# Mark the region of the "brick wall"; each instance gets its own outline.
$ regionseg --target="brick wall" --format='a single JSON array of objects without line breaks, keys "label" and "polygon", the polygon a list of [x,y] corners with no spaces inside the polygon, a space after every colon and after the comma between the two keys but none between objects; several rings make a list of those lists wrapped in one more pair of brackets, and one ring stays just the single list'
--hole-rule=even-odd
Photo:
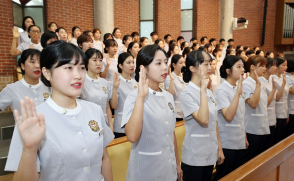
[{"label": "brick wall", "polygon": [[179,0],[168,0],[170,1],[157,0],[156,3],[156,18],[155,16],[156,24],[156,31],[158,32],[160,40],[161,39],[163,39],[165,34],[171,34],[172,38],[172,39],[176,40],[179,35],[180,37],[181,31],[181,1]]},{"label": "brick wall", "polygon": [[124,35],[129,34],[129,36],[132,32],[136,31],[139,32],[139,0],[113,0],[114,4],[114,26],[120,28],[122,35],[122,39]]},{"label": "brick wall", "polygon": [[86,30],[93,30],[94,26],[94,4],[93,0],[46,0],[46,6],[47,24],[51,22],[55,22],[60,26],[64,27],[70,33],[73,26],[78,26],[80,27],[82,32]]},{"label": "brick wall", "polygon": [[206,1],[200,0],[194,0],[194,35],[197,39],[199,43],[202,36],[207,36],[209,40],[210,38],[214,38],[218,39],[219,35],[219,0],[204,0]]}]

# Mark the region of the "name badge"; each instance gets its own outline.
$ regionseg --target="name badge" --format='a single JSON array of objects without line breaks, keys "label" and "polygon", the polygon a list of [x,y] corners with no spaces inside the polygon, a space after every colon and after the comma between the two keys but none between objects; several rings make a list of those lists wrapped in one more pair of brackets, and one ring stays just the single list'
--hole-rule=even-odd
[{"label": "name badge", "polygon": [[104,129],[101,129],[98,134],[99,134],[99,138],[98,136],[99,139],[102,135],[103,137],[104,131]]}]

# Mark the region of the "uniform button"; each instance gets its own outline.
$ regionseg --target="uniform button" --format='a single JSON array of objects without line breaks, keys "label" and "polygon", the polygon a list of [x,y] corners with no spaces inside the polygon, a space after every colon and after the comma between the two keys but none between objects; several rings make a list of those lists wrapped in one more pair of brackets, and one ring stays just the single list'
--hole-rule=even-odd
[{"label": "uniform button", "polygon": [[81,135],[81,131],[78,131],[77,134],[80,135]]},{"label": "uniform button", "polygon": [[83,170],[87,170],[89,168],[85,166],[83,169]]},{"label": "uniform button", "polygon": [[215,143],[214,141],[213,143]]},{"label": "uniform button", "polygon": [[169,159],[169,162],[171,162],[171,159]]},{"label": "uniform button", "polygon": [[168,121],[166,121],[166,124],[168,124]]},{"label": "uniform button", "polygon": [[75,115],[74,117],[73,115],[72,119],[76,119]]},{"label": "uniform button", "polygon": [[64,108],[61,113],[64,114],[68,113],[67,112]]},{"label": "uniform button", "polygon": [[166,148],[169,149],[169,147]]},{"label": "uniform button", "polygon": [[101,99],[101,97],[98,98]]},{"label": "uniform button", "polygon": [[87,153],[87,149],[83,149],[84,154],[86,151]]},{"label": "uniform button", "polygon": [[211,132],[214,133],[214,131]]},{"label": "uniform button", "polygon": [[169,136],[169,134],[166,134],[166,136]]},{"label": "uniform button", "polygon": [[34,99],[37,100],[37,98]]},{"label": "uniform button", "polygon": [[32,86],[33,85],[29,85],[30,89]]},{"label": "uniform button", "polygon": [[164,109],[163,109],[164,111],[166,110]]}]

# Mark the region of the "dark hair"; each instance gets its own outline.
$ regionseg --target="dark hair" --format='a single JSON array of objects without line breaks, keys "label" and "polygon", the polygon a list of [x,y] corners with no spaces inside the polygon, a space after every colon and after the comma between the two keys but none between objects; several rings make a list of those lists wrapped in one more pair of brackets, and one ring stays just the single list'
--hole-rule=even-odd
[{"label": "dark hair", "polygon": [[155,32],[150,33],[150,36],[158,35],[158,33],[154,31]]},{"label": "dark hair", "polygon": [[202,43],[205,39],[206,38],[208,37],[204,36],[202,38],[201,36],[200,42]]},{"label": "dark hair", "polygon": [[[75,58],[75,65],[79,63],[80,58],[81,58],[83,63],[85,63],[86,59],[87,59],[83,51],[78,47],[70,43],[67,43],[63,41],[56,41],[51,43],[44,49],[43,49],[40,55],[40,69],[42,70],[43,66],[44,67],[49,70],[60,67],[61,66],[67,64],[72,61],[73,58]],[[51,87],[50,81],[49,81],[45,78],[43,74],[41,74],[41,79],[44,84],[48,87]],[[54,67],[52,66],[57,65]]]},{"label": "dark hair", "polygon": [[136,59],[135,79],[138,83],[139,80],[139,78],[140,66],[143,65],[144,67],[148,67],[148,66],[154,59],[154,58],[156,51],[161,51],[166,55],[165,51],[158,46],[159,45],[154,44],[152,45],[148,45],[142,48],[139,52]]},{"label": "dark hair", "polygon": [[90,35],[88,34],[93,32],[91,30],[87,30],[83,32],[83,34],[88,35]]},{"label": "dark hair", "polygon": [[81,31],[80,27],[76,26],[75,25],[72,29],[72,37],[74,37],[74,32],[76,29],[80,29]]},{"label": "dark hair", "polygon": [[116,46],[118,46],[118,43],[113,39],[108,39],[105,43],[105,47],[104,52],[107,53],[109,52],[107,51],[106,48]]},{"label": "dark hair", "polygon": [[[28,33],[29,33],[32,27],[38,27],[41,33],[41,28],[39,26],[35,25],[30,25],[28,29]],[[28,36],[30,38],[31,38],[29,34]]]},{"label": "dark hair", "polygon": [[25,31],[26,31],[25,22],[29,17],[32,21],[34,26],[35,24],[34,19],[30,16],[25,16],[23,19],[22,25],[22,29]]},{"label": "dark hair", "polygon": [[227,48],[227,50],[233,49],[234,48],[233,45],[228,45]]},{"label": "dark hair", "polygon": [[203,45],[207,48],[208,51],[208,48],[212,46],[211,44],[207,44]]},{"label": "dark hair", "polygon": [[97,28],[94,28],[92,34],[93,32],[93,36],[97,31],[99,31],[101,35],[101,30]]},{"label": "dark hair", "polygon": [[171,56],[171,52],[174,51],[175,47],[179,45],[174,44],[170,44],[172,45],[169,45],[169,49],[167,55],[169,58]]},{"label": "dark hair", "polygon": [[190,43],[192,41],[198,40],[194,37],[190,39]]},{"label": "dark hair", "polygon": [[242,50],[238,50],[236,54],[236,56],[239,56],[240,57],[242,52],[245,52]]},{"label": "dark hair", "polygon": [[250,50],[246,51],[246,56],[253,54],[255,54],[254,50]]},{"label": "dark hair", "polygon": [[192,48],[190,47],[186,47],[183,51],[182,54],[184,58],[186,56],[191,52]]},{"label": "dark hair", "polygon": [[219,44],[220,43],[226,40],[222,38],[222,39],[219,40]]},{"label": "dark hair", "polygon": [[288,61],[282,57],[277,57],[275,58],[277,61],[277,65],[276,63],[277,67],[284,63],[286,61]]},{"label": "dark hair", "polygon": [[85,54],[87,58],[85,61],[85,66],[87,71],[88,71],[88,67],[89,61],[92,57],[95,53],[96,54],[98,58],[103,59],[103,54],[101,53],[102,52],[94,48],[90,48],[92,49],[88,49],[85,53]]},{"label": "dark hair", "polygon": [[234,42],[234,39],[229,39],[228,42]]},{"label": "dark hair", "polygon": [[195,50],[197,51],[193,51],[188,54],[186,60],[186,67],[184,68],[183,77],[184,82],[188,83],[191,80],[192,76],[192,72],[190,70],[190,66],[197,67],[202,64],[205,60],[205,59],[209,59],[207,60],[212,61],[212,59],[210,55],[207,52],[199,50]]},{"label": "dark hair", "polygon": [[207,51],[207,47],[203,46],[201,46],[197,49],[200,51]]},{"label": "dark hair", "polygon": [[48,28],[49,28],[53,25],[51,24],[55,24],[58,29],[58,24],[55,22],[51,22],[48,24]]},{"label": "dark hair", "polygon": [[132,35],[124,35],[122,42],[124,45],[125,43],[124,42],[128,40],[129,37],[133,38],[130,36]]},{"label": "dark hair", "polygon": [[195,47],[199,44],[197,43],[193,43],[192,48],[194,50],[195,50],[194,47]]},{"label": "dark hair", "polygon": [[166,34],[164,37],[164,39],[166,39],[170,36],[171,38],[171,35],[170,34]]},{"label": "dark hair", "polygon": [[267,52],[265,57],[267,57],[272,53],[274,52]]},{"label": "dark hair", "polygon": [[253,48],[254,51],[258,48],[260,47],[257,46]]},{"label": "dark hair", "polygon": [[174,71],[174,68],[172,64],[175,63],[173,64],[177,64],[180,59],[184,57],[183,56],[178,54],[177,54],[173,56],[171,60],[171,66],[170,64],[171,68],[171,71]]},{"label": "dark hair", "polygon": [[169,44],[167,45],[176,44],[178,43],[174,40],[170,40]]},{"label": "dark hair", "polygon": [[259,62],[260,64],[259,66],[265,65],[265,66],[267,65],[267,61],[266,58],[263,57],[258,55],[254,55],[256,56],[252,56],[249,58],[248,59],[245,65],[245,68],[246,72],[250,72],[250,69],[251,65],[257,66]]},{"label": "dark hair", "polygon": [[183,52],[183,49],[185,45],[187,42],[185,41],[181,43],[181,49]]},{"label": "dark hair", "polygon": [[[241,45],[237,45],[236,50],[237,51],[243,46]],[[244,48],[243,47],[243,49],[244,49]]]},{"label": "dark hair", "polygon": [[41,38],[41,44],[44,49],[47,45],[47,41],[53,38],[57,38],[55,39],[58,40],[58,38],[56,34],[57,33],[55,33],[51,31],[48,31],[44,32]]},{"label": "dark hair", "polygon": [[141,49],[142,45],[141,44],[147,39],[148,41],[148,38],[146,37],[141,37],[140,40],[139,48],[140,47]]},{"label": "dark hair", "polygon": [[277,54],[276,52],[276,57],[283,57],[283,53],[279,52]]},{"label": "dark hair", "polygon": [[256,55],[258,55],[264,50],[257,50],[256,53]]},{"label": "dark hair", "polygon": [[29,58],[33,58],[34,55],[40,56],[41,51],[40,51],[37,49],[27,49],[23,51],[21,55],[21,56],[18,61],[18,65],[21,69],[22,76],[23,75],[25,75],[25,69],[24,71],[21,67],[21,64],[25,64],[25,61]]},{"label": "dark hair", "polygon": [[110,33],[106,33],[105,35],[104,33],[103,40],[104,45],[105,44],[107,40],[107,38],[109,38],[111,36],[113,40],[113,35]]},{"label": "dark hair", "polygon": [[226,52],[226,56],[229,56],[230,54],[233,50],[229,49],[227,49]]},{"label": "dark hair", "polygon": [[245,52],[249,47],[248,46],[244,46],[243,50],[244,49]]},{"label": "dark hair", "polygon": [[226,57],[225,58],[223,61],[223,63],[220,68],[220,76],[225,79],[227,78],[227,74],[226,69],[230,69],[232,73],[232,70],[233,72],[232,68],[235,64],[237,62],[240,60],[243,60],[240,57],[232,55],[230,55]]},{"label": "dark hair", "polygon": [[210,45],[213,41],[217,41],[216,40],[215,38],[211,38],[209,41]]},{"label": "dark hair", "polygon": [[130,48],[131,50],[136,43],[139,45],[138,42],[131,42],[128,46],[127,52],[131,53],[129,50]]},{"label": "dark hair", "polygon": [[112,33],[113,37],[114,35],[114,34],[117,30],[121,30],[117,27],[115,27]]},{"label": "dark hair", "polygon": [[139,36],[139,33],[137,32],[132,32],[131,36],[134,38],[135,36]]},{"label": "dark hair", "polygon": [[266,68],[268,69],[272,67],[272,66],[276,66],[277,64],[277,60],[272,58],[267,57],[267,59],[266,57],[267,63]]},{"label": "dark hair", "polygon": [[157,39],[154,43],[158,45],[158,44],[161,40],[163,43],[163,40],[159,39]]},{"label": "dark hair", "polygon": [[183,36],[179,36],[177,39],[177,41],[182,40],[183,39],[184,41],[184,37]]},{"label": "dark hair", "polygon": [[54,31],[60,33],[58,32],[62,29],[66,31],[66,29],[62,27],[59,27]]},{"label": "dark hair", "polygon": [[129,56],[130,58],[130,56],[134,58],[132,54],[128,52],[123,52],[125,53],[121,53],[118,58],[118,64],[117,65],[118,73],[122,73],[122,69],[118,66],[121,64],[122,66],[124,62]]},{"label": "dark hair", "polygon": [[77,40],[77,43],[80,48],[80,44],[81,45],[85,42],[93,42],[93,40],[89,35],[83,34],[79,36]]},{"label": "dark hair", "polygon": [[294,72],[294,59],[292,58],[290,59],[288,59],[287,61],[287,65],[288,69],[287,67],[287,72]]},{"label": "dark hair", "polygon": [[215,48],[212,53],[212,56],[213,54],[216,58],[216,53],[223,50],[219,49],[220,48]]}]

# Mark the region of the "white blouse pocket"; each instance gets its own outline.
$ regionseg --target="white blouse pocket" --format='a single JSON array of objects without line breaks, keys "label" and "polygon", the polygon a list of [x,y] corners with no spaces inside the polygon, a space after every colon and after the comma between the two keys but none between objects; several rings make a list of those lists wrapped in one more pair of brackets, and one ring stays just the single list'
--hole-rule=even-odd
[{"label": "white blouse pocket", "polygon": [[240,130],[240,126],[242,125],[238,124],[225,124],[226,127],[225,136],[226,134],[225,139],[230,142],[235,143],[240,141],[241,131],[243,135],[244,134],[246,133]]},{"label": "white blouse pocket", "polygon": [[192,153],[193,153],[195,157],[199,157],[206,156],[210,153],[211,149],[211,144],[212,144],[210,139],[210,135],[208,134],[191,134],[191,145]]},{"label": "white blouse pocket", "polygon": [[293,110],[294,107],[294,100],[290,100],[290,105]]},{"label": "white blouse pocket", "polygon": [[154,152],[143,152],[139,151],[138,157],[138,165],[139,175],[140,179],[147,180],[154,180],[160,177],[161,173],[162,161],[162,151]]}]

